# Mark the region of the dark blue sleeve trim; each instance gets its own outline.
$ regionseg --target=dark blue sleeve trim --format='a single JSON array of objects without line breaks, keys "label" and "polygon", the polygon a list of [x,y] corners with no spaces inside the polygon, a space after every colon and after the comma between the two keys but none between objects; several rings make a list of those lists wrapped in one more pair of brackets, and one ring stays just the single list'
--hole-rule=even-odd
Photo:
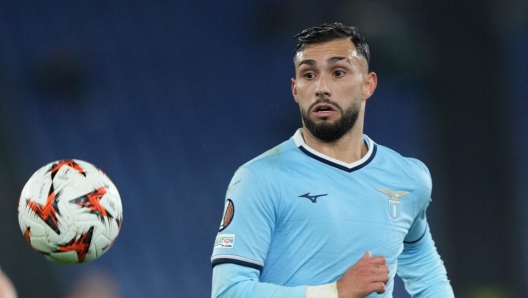
[{"label": "dark blue sleeve trim", "polygon": [[219,259],[214,259],[212,262],[212,267],[213,267],[219,264],[230,263],[252,268],[262,271],[263,267],[259,265],[252,263],[239,260],[235,259],[227,258],[217,258]]},{"label": "dark blue sleeve trim", "polygon": [[419,242],[425,235],[427,231],[427,227],[424,232],[417,240],[411,241],[404,241],[404,244],[413,244]]}]

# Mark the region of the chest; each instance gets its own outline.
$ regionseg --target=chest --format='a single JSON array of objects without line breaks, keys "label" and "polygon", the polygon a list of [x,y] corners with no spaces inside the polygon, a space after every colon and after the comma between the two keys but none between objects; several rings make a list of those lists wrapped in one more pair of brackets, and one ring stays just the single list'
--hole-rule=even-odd
[{"label": "chest", "polygon": [[396,257],[401,250],[403,240],[412,225],[420,198],[423,194],[413,185],[397,179],[389,179],[375,174],[365,173],[354,175],[346,173],[338,175],[304,175],[300,177],[291,179],[286,183],[280,185],[279,207],[277,211],[276,228],[275,235],[278,239],[282,238],[286,241],[293,241],[290,245],[295,246],[295,241],[321,246],[320,251],[345,251],[362,253],[366,250],[370,250],[375,253]]},{"label": "chest", "polygon": [[426,196],[416,186],[403,180],[391,179],[368,172],[360,174],[352,174],[348,173],[329,175],[304,175],[300,177],[290,179],[285,183],[280,183],[279,200],[280,204],[279,219],[287,220],[318,219],[331,219],[347,221],[369,222],[374,223],[400,226],[404,228],[408,228],[416,214],[416,209],[421,197]]}]

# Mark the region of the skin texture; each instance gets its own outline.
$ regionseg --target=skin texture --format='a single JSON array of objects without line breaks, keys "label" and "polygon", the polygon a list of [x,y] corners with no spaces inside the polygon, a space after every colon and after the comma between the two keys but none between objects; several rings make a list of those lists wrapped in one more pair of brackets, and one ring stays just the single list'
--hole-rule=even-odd
[{"label": "skin texture", "polygon": [[337,281],[338,297],[341,298],[363,298],[374,292],[381,294],[386,291],[386,285],[389,279],[389,270],[386,264],[386,259],[382,256],[371,256],[370,252],[367,251],[357,263],[347,269],[342,278]]},{"label": "skin texture", "polygon": [[[310,45],[296,55],[294,60],[296,77],[291,80],[292,93],[301,110],[308,114],[314,122],[331,124],[343,117],[339,109],[327,115],[318,115],[309,108],[318,100],[328,99],[335,103],[344,111],[352,107],[359,109],[359,115],[354,125],[347,133],[337,140],[332,142],[326,142],[317,138],[308,129],[303,129],[303,136],[308,146],[328,156],[347,163],[351,163],[358,160],[367,153],[367,148],[363,141],[363,125],[366,100],[373,94],[377,84],[377,75],[373,72],[368,72],[368,66],[365,58],[359,55],[355,46],[349,39],[341,39],[330,42]],[[332,109],[333,105],[326,105]],[[306,128],[304,121],[302,128]]]},{"label": "skin texture", "polygon": [[3,273],[0,270],[0,298],[16,298],[17,294],[13,285],[9,278]]},{"label": "skin texture", "polygon": [[[292,94],[299,106],[304,119],[308,119],[315,125],[325,125],[329,127],[336,124],[349,111],[357,111],[357,118],[349,130],[337,139],[330,141],[319,138],[306,127],[307,121],[303,120],[303,136],[306,144],[315,150],[323,154],[346,163],[352,163],[362,158],[367,152],[367,148],[363,140],[363,127],[366,101],[371,97],[377,85],[377,77],[375,73],[368,70],[368,64],[365,58],[358,54],[356,47],[349,39],[340,39],[324,43],[309,45],[302,51],[297,53],[294,59],[295,67],[295,77],[291,81]],[[384,256],[371,256],[370,252],[365,252],[362,258],[355,264],[349,267],[337,284],[339,298],[349,298],[364,297],[374,292],[383,293],[389,278],[389,271]]]}]

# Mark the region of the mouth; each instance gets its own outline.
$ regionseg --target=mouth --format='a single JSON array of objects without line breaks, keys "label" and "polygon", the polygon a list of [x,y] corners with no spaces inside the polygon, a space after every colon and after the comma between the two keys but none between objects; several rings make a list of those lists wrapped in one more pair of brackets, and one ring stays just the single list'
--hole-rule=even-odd
[{"label": "mouth", "polygon": [[337,112],[337,110],[333,105],[326,103],[321,103],[314,106],[311,111],[313,115],[315,115],[317,117],[328,117],[332,115]]}]

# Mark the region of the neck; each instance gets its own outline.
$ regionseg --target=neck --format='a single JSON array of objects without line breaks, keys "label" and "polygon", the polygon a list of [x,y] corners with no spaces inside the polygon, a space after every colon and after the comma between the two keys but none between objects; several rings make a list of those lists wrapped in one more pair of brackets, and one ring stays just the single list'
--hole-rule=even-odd
[{"label": "neck", "polygon": [[363,139],[363,127],[355,126],[341,138],[333,142],[323,142],[315,137],[303,126],[303,137],[306,144],[311,148],[327,156],[346,163],[352,163],[361,159],[369,151]]}]

